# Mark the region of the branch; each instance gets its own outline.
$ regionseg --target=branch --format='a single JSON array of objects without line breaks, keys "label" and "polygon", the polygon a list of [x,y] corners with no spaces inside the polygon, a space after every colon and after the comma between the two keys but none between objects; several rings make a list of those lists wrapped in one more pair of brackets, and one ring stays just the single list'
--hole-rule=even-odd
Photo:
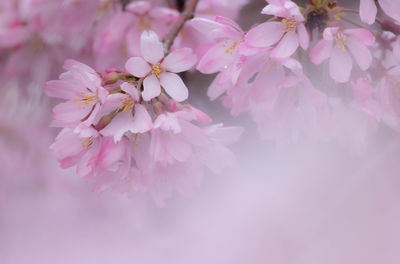
[{"label": "branch", "polygon": [[163,40],[164,48],[164,54],[168,54],[171,47],[172,46],[175,39],[176,38],[186,22],[194,17],[195,10],[198,2],[200,0],[191,0],[187,2],[186,3],[185,8],[180,17],[173,27],[171,29],[166,35]]}]

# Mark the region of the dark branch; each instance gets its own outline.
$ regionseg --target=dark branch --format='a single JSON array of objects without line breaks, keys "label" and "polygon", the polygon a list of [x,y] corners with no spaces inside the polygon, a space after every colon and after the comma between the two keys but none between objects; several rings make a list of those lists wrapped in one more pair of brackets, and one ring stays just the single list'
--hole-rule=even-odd
[{"label": "dark branch", "polygon": [[188,0],[190,1],[186,2],[185,8],[180,17],[173,27],[171,29],[166,35],[163,40],[164,48],[164,54],[168,54],[171,47],[172,46],[175,39],[176,38],[186,22],[194,17],[194,15],[198,1],[199,0]]}]

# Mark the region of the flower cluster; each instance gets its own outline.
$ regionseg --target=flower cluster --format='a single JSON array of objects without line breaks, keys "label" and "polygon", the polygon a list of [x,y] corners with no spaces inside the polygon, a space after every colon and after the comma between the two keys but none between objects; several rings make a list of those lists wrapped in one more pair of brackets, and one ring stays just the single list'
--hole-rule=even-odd
[{"label": "flower cluster", "polygon": [[211,119],[205,114],[191,105],[180,103],[188,98],[188,90],[180,77],[176,73],[191,69],[197,61],[196,57],[189,48],[176,49],[164,57],[163,46],[155,32],[146,31],[141,34],[140,57],[132,57],[126,63],[125,70],[110,69],[107,74],[103,76],[85,64],[72,60],[66,60],[64,67],[67,71],[61,75],[59,80],[49,81],[46,87],[47,96],[60,98],[66,100],[53,108],[54,118],[53,125],[63,128],[56,138],[55,142],[51,147],[62,167],[67,168],[76,165],[77,174],[93,181],[98,191],[113,189],[121,192],[142,191],[150,193],[160,205],[174,190],[185,193],[198,184],[205,168],[217,173],[233,162],[234,156],[226,146],[236,141],[242,132],[241,128],[210,125]]},{"label": "flower cluster", "polygon": [[[345,111],[359,114],[347,114],[347,117],[356,116],[357,121],[366,119],[368,124],[382,122],[396,130],[400,129],[397,108],[398,95],[392,90],[397,90],[400,44],[398,36],[400,25],[387,20],[377,20],[383,30],[379,32],[372,32],[346,17],[346,13],[354,13],[358,11],[344,8],[325,0],[312,1],[305,7],[300,7],[291,0],[267,0],[267,5],[261,12],[271,17],[268,21],[254,26],[247,32],[243,31],[237,23],[225,17],[218,17],[214,19],[195,18],[189,23],[201,34],[208,36],[210,41],[198,49],[199,61],[196,69],[205,74],[219,73],[207,91],[211,101],[222,96],[223,104],[230,109],[233,116],[248,110],[258,125],[262,137],[268,139],[277,139],[278,144],[291,142],[301,136],[306,135],[328,139],[348,132],[343,124],[336,123],[338,113]],[[361,0],[360,19],[364,22],[371,24],[375,21],[376,7],[373,1]],[[377,1],[388,15],[399,22],[400,6],[392,1]],[[368,131],[377,126],[366,125]]]}]

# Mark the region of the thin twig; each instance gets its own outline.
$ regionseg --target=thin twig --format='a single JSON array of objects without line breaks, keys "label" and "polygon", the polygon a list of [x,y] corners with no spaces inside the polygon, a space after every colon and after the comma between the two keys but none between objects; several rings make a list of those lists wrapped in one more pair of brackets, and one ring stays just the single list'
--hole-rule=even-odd
[{"label": "thin twig", "polygon": [[359,11],[354,9],[352,9],[340,8],[339,11],[342,12],[350,13],[359,14]]},{"label": "thin twig", "polygon": [[194,15],[196,8],[197,4],[199,0],[191,0],[187,2],[186,3],[185,8],[180,17],[173,27],[171,29],[166,35],[163,40],[164,48],[164,54],[168,54],[173,43],[175,39],[176,38],[186,22],[194,17]]}]

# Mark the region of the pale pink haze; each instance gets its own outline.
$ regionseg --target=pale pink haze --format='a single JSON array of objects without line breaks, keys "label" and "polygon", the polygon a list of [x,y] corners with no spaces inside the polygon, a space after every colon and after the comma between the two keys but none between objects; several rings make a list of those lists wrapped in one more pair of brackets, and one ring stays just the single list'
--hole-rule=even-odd
[{"label": "pale pink haze", "polygon": [[164,52],[163,45],[159,40],[157,34],[151,31],[144,31],[141,36],[141,53],[142,57],[131,57],[126,63],[125,67],[127,71],[135,76],[135,77],[144,78],[143,83],[144,90],[142,96],[145,101],[148,101],[160,95],[162,86],[168,95],[169,95],[175,100],[179,102],[186,100],[188,97],[188,89],[177,73],[186,71],[193,67],[197,60],[197,57],[192,52],[191,48],[183,48],[174,50],[164,58]]},{"label": "pale pink haze", "polygon": [[375,37],[368,30],[360,28],[348,29],[343,29],[339,27],[329,27],[324,30],[323,37],[310,52],[310,59],[315,64],[320,64],[329,58],[329,69],[330,75],[335,81],[343,83],[349,81],[351,75],[353,64],[353,58],[359,66],[361,70],[365,71],[371,66],[372,60],[371,50],[367,49],[375,44]]}]

